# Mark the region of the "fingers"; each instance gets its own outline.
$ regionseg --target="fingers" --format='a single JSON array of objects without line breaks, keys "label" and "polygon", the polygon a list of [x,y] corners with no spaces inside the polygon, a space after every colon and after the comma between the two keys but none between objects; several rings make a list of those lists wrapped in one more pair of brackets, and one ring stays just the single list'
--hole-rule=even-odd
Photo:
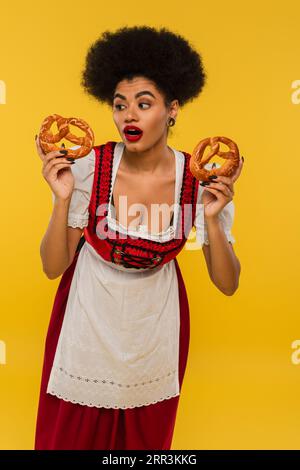
[{"label": "fingers", "polygon": [[68,160],[66,159],[68,158],[63,155],[56,155],[60,153],[58,152],[54,152],[54,156],[49,154],[53,152],[49,152],[46,156],[44,162],[43,168],[47,171],[51,170],[51,168],[55,167],[59,167],[59,165],[65,164],[72,165],[74,162]]},{"label": "fingers", "polygon": [[60,150],[54,151],[52,151],[44,155],[44,156],[43,160],[45,165],[52,161],[54,163],[61,161],[62,158],[67,158],[65,151],[62,154]]},{"label": "fingers", "polygon": [[213,182],[220,182],[225,184],[229,186],[233,185],[232,184],[232,179],[230,177],[222,176],[217,176],[217,178],[215,178],[214,177]]},{"label": "fingers", "polygon": [[223,176],[218,176],[218,177],[210,181],[210,188],[212,184],[219,184],[218,188],[222,190],[224,186],[228,188],[231,192],[235,191],[233,189],[233,183],[231,178]]},{"label": "fingers", "polygon": [[213,193],[217,195],[217,194],[221,192],[226,198],[230,198],[231,199],[234,194],[234,191],[232,185],[231,186],[231,187],[224,183],[214,183],[210,182],[208,187],[208,185],[205,186],[205,189],[212,190]]},{"label": "fingers", "polygon": [[72,165],[72,162],[64,161],[66,162],[55,162],[51,161],[42,169],[42,173],[44,177],[47,181],[55,176],[61,169],[65,169],[70,168],[70,165]]},{"label": "fingers", "polygon": [[73,161],[69,161],[65,155],[64,155],[59,151],[52,151],[48,153],[43,157],[43,164],[42,173],[47,180],[48,176],[52,174],[52,173],[57,174],[60,169],[70,167],[70,165],[74,164],[74,159]]},{"label": "fingers", "polygon": [[222,192],[216,189],[211,188],[207,187],[204,189],[213,194],[218,198],[216,199],[220,199],[220,197],[217,197],[221,195],[221,196],[227,200],[229,203],[233,198],[234,192],[229,195],[226,194],[226,195]]},{"label": "fingers", "polygon": [[67,150],[66,150],[62,147],[61,149],[63,150],[64,154],[61,153],[60,150],[50,151],[52,152],[45,153],[42,148],[39,139],[38,135],[35,140],[36,141],[36,145],[37,151],[40,157],[45,164],[46,164],[52,159],[56,157],[62,157],[62,156],[67,154]]},{"label": "fingers", "polygon": [[242,170],[244,163],[243,157],[242,157],[239,162],[239,165],[236,171],[232,177],[232,181],[235,182],[239,176]]},{"label": "fingers", "polygon": [[45,155],[46,155],[41,147],[39,140],[39,136],[36,136],[35,140],[37,152],[41,159],[42,160],[44,160]]}]

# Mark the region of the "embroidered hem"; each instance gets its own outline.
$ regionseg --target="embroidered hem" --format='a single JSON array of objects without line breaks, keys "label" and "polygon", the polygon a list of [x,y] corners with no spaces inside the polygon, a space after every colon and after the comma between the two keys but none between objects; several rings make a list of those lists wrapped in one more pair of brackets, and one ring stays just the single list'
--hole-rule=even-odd
[{"label": "embroidered hem", "polygon": [[67,402],[70,402],[75,404],[79,404],[83,406],[111,409],[111,408],[116,409],[130,409],[143,406],[146,406],[164,401],[180,395],[180,392],[174,394],[157,400],[136,405],[128,406],[109,406],[101,404],[95,405],[97,404],[91,404],[69,399],[58,394],[52,391],[47,391],[47,393],[53,396],[55,396]]},{"label": "embroidered hem", "polygon": [[[48,383],[47,392],[48,393],[66,401],[91,407],[104,408],[124,409],[150,405],[180,395],[180,391],[178,377],[178,370],[173,370],[166,375],[149,381],[146,381],[141,384],[119,384],[115,382],[107,380],[95,380],[69,374],[69,373],[62,368],[58,367],[54,367],[52,371],[52,375]],[[75,398],[72,399],[67,396],[70,391],[70,381],[76,381],[76,385],[72,389],[71,395]],[[162,380],[165,382],[169,380],[169,385],[163,387],[165,395],[163,395],[161,384]],[[112,386],[118,386],[118,393],[112,394],[111,389]],[[94,385],[95,389],[85,387],[87,382]],[[124,388],[128,393],[124,394]]]}]

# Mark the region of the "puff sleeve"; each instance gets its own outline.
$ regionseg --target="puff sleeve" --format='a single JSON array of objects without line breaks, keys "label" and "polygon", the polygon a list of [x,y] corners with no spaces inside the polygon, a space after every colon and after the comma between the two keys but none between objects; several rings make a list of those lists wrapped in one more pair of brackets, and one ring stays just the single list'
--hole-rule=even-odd
[{"label": "puff sleeve", "polygon": [[[93,182],[95,163],[95,152],[93,148],[90,153],[83,158],[77,159],[75,164],[71,165],[71,169],[74,177],[74,187],[69,208],[67,225],[74,228],[78,227],[83,228],[88,225],[89,215],[88,209],[91,195]],[[53,201],[54,203],[55,196],[52,192]],[[70,149],[75,149],[80,146],[75,146]]]},{"label": "puff sleeve", "polygon": [[[200,244],[202,249],[203,244],[209,245],[209,242],[207,230],[207,224],[204,217],[204,205],[202,202],[202,195],[205,187],[201,186],[200,181],[198,182],[199,186],[197,200],[196,213],[194,223],[196,230],[196,241]],[[234,215],[235,207],[232,199],[222,210],[218,215],[223,227],[227,240],[233,244],[236,241],[231,232],[234,219]],[[205,166],[206,169],[211,169],[212,165],[211,163],[207,163]],[[216,164],[217,168],[222,165]]]}]

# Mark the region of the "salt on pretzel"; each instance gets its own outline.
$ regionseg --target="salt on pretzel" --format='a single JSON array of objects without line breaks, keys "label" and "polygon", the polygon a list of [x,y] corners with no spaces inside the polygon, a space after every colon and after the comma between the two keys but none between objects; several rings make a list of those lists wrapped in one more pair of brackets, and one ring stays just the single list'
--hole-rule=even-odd
[{"label": "salt on pretzel", "polygon": [[[63,139],[64,139],[81,146],[76,149],[68,149],[68,157],[72,157],[76,159],[86,156],[92,149],[94,144],[94,133],[90,126],[82,119],[73,117],[71,118],[64,118],[57,114],[53,114],[46,117],[42,123],[39,134],[39,138],[41,146],[44,152],[47,153],[51,151],[58,151],[61,147],[54,145]],[[85,132],[85,136],[81,137],[76,136],[70,132],[69,125],[76,126]],[[55,121],[58,129],[58,133],[54,134],[49,130]]]},{"label": "salt on pretzel", "polygon": [[[190,160],[190,171],[198,180],[205,181],[210,181],[209,176],[213,175],[220,176],[231,176],[235,171],[239,165],[240,160],[238,147],[236,143],[227,137],[218,136],[204,139],[199,142],[192,153]],[[204,167],[211,159],[215,154],[226,160],[219,168],[205,169]],[[220,151],[219,141],[225,144],[229,147],[229,151],[224,152]],[[211,148],[208,154],[204,157],[205,148],[209,146]]]}]

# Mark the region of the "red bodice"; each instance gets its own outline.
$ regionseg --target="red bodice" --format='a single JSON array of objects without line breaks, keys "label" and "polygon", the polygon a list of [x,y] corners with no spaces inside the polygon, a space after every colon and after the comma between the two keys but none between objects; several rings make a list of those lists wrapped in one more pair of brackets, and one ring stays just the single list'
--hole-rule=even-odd
[{"label": "red bodice", "polygon": [[95,170],[91,197],[89,205],[89,221],[88,226],[84,228],[84,236],[87,242],[91,244],[100,256],[106,260],[130,268],[154,268],[164,264],[175,258],[182,249],[194,224],[198,187],[198,182],[189,170],[190,154],[183,152],[185,158],[178,219],[174,234],[169,241],[159,242],[146,239],[138,235],[134,236],[122,233],[109,227],[107,223],[108,206],[112,182],[112,174],[114,149],[117,142],[109,141],[106,144],[95,146]]}]

